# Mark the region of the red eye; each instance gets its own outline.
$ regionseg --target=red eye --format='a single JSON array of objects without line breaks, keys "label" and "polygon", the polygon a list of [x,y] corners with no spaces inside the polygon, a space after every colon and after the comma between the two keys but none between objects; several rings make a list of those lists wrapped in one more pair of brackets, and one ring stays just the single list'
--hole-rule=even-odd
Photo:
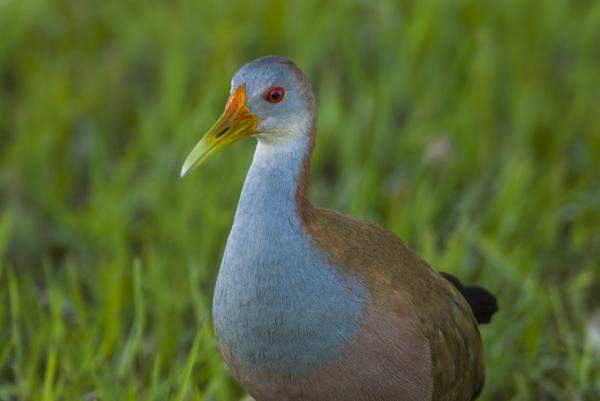
[{"label": "red eye", "polygon": [[269,90],[266,95],[266,100],[270,102],[271,103],[278,103],[283,100],[285,92],[283,88],[278,86]]}]

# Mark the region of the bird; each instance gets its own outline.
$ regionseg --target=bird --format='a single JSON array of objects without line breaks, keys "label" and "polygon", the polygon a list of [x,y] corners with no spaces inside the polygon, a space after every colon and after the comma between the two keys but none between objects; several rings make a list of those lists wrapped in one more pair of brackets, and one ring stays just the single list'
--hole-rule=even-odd
[{"label": "bird", "polygon": [[233,75],[229,97],[222,115],[192,150],[181,168],[181,177],[233,142],[253,136],[257,142],[252,162],[247,173],[223,255],[213,294],[213,325],[219,349],[233,376],[255,401],[471,401],[478,397],[484,384],[483,346],[478,324],[488,323],[498,308],[496,297],[482,287],[464,285],[452,275],[438,272],[406,246],[396,235],[376,224],[313,205],[308,196],[311,160],[316,138],[316,106],[315,95],[308,78],[294,62],[281,56],[265,56],[247,63]]}]

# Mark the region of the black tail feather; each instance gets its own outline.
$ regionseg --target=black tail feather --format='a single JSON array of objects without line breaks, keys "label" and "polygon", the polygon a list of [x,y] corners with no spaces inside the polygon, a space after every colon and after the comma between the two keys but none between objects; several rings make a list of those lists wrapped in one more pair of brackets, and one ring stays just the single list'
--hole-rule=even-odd
[{"label": "black tail feather", "polygon": [[441,275],[460,291],[469,304],[476,319],[479,324],[485,324],[490,323],[493,314],[499,310],[496,297],[484,288],[479,286],[465,286],[455,277],[447,273],[442,272]]}]

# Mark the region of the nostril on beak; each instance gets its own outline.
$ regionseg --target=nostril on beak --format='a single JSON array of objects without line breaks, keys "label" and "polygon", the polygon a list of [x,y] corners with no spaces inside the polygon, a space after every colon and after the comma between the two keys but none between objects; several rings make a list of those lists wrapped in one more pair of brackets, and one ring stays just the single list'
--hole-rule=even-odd
[{"label": "nostril on beak", "polygon": [[219,131],[215,137],[216,138],[218,138],[227,132],[230,128],[231,127],[227,127],[223,128],[220,132]]}]

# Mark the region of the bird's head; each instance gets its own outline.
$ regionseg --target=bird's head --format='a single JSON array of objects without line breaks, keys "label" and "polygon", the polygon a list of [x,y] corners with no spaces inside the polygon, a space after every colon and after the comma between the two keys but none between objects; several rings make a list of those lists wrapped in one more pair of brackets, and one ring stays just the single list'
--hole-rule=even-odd
[{"label": "bird's head", "polygon": [[315,102],[311,85],[300,69],[291,61],[282,57],[266,56],[248,63],[236,72],[232,80],[230,95],[222,115],[194,148],[185,161],[181,171],[182,176],[211,156],[230,144],[240,139],[253,136],[262,141],[271,142],[297,140],[309,135],[315,112]]}]

